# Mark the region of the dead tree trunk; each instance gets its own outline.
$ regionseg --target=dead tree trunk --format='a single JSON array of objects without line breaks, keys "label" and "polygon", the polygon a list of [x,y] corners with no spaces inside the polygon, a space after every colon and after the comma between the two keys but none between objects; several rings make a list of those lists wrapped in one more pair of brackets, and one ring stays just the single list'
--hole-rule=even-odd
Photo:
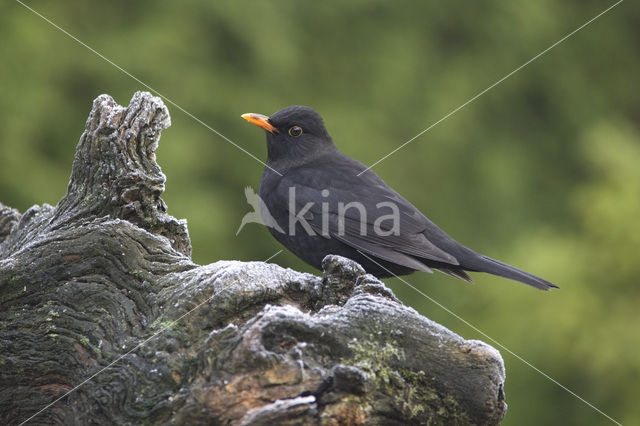
[{"label": "dead tree trunk", "polygon": [[162,130],[170,125],[169,113],[160,99],[139,91],[125,109],[105,94],[96,99],[78,145],[67,194],[56,206],[34,206],[22,214],[0,203],[0,424],[65,424],[306,424],[498,424],[506,411],[503,389],[505,373],[499,352],[480,341],[467,341],[401,304],[381,282],[366,273],[354,262],[334,256],[325,258],[322,278],[259,262],[220,261],[203,267],[192,262],[186,222],[169,216],[161,197],[165,180],[154,154]]}]

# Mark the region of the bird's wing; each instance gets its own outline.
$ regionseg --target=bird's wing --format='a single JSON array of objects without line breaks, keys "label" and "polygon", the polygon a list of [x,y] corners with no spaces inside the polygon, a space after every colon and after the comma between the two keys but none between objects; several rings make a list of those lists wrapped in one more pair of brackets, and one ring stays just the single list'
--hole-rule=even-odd
[{"label": "bird's wing", "polygon": [[[309,163],[282,177],[276,190],[280,196],[275,198],[282,200],[286,199],[287,206],[279,206],[294,216],[306,208],[306,213],[302,216],[315,232],[333,237],[366,253],[387,259],[392,252],[404,258],[412,256],[452,265],[459,265],[458,259],[437,245],[438,241],[450,238],[410,203],[383,182],[377,175],[369,170],[358,178],[357,173],[365,167],[361,163],[346,157],[336,158],[332,157],[329,164],[322,162]],[[295,206],[296,210],[291,212],[291,206]]]}]

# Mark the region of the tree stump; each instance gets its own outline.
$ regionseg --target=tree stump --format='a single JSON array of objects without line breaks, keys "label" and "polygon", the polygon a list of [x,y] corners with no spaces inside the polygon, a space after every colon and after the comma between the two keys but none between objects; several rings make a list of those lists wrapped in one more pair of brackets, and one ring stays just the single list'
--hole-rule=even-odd
[{"label": "tree stump", "polygon": [[139,91],[125,109],[105,94],[96,98],[77,148],[67,193],[57,206],[35,206],[22,213],[0,204],[0,424],[145,424],[321,425],[358,424],[498,424],[504,415],[504,365],[498,351],[480,341],[466,340],[403,305],[386,286],[352,261],[335,256],[324,258],[322,278],[261,262],[220,261],[202,266],[193,263],[186,222],[169,216],[161,196],[165,180],[154,154],[162,130],[170,126],[170,117],[161,99]]}]

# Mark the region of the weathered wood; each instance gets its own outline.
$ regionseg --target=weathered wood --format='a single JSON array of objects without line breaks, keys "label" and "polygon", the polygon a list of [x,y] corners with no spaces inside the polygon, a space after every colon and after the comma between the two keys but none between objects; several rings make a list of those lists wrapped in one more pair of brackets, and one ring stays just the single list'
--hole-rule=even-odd
[{"label": "weathered wood", "polygon": [[[79,142],[67,194],[56,206],[34,206],[22,214],[0,203],[0,424],[19,424],[29,418],[32,424],[385,424],[498,424],[506,411],[503,389],[505,373],[499,352],[480,341],[467,341],[400,303],[390,290],[352,261],[334,256],[325,258],[322,278],[259,262],[220,261],[203,267],[192,263],[186,222],[169,216],[161,197],[165,180],[154,155],[161,131],[170,125],[169,113],[160,99],[139,91],[126,109],[104,94],[96,99]],[[72,389],[70,394],[37,413]]]}]

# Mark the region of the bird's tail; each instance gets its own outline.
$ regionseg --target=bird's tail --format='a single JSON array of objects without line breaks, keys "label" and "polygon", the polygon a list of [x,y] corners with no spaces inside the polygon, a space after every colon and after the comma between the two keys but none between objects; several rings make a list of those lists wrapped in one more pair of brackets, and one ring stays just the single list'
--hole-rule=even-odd
[{"label": "bird's tail", "polygon": [[470,259],[464,265],[460,265],[465,269],[475,271],[488,273],[521,282],[542,290],[548,290],[551,288],[559,288],[556,285],[539,277],[499,261],[477,253],[474,259]]}]

